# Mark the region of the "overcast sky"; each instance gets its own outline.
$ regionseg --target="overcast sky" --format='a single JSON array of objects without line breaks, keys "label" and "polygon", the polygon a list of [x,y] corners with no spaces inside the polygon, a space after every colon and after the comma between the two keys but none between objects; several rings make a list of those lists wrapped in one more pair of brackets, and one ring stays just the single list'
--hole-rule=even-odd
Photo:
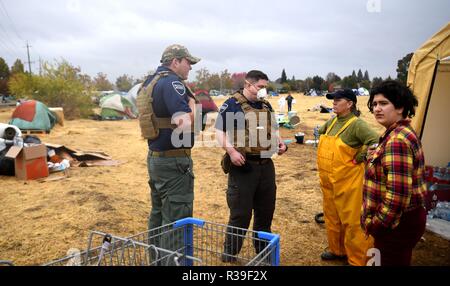
[{"label": "overcast sky", "polygon": [[450,0],[411,1],[407,0],[282,0],[274,1],[220,0],[170,0],[166,1],[108,0],[89,1],[85,0],[0,0],[0,55],[11,66],[17,57],[26,62],[26,40],[31,45],[30,52],[33,72],[38,72],[39,58],[49,61],[63,58],[93,77],[99,72],[106,73],[113,83],[119,75],[128,74],[138,79],[158,66],[162,51],[167,46],[174,43],[185,45],[193,55],[203,59],[191,71],[190,80],[195,79],[195,71],[205,67],[213,73],[227,69],[231,73],[259,69],[267,73],[271,81],[279,78],[284,67],[289,78],[303,79],[317,74],[323,77],[329,72],[335,72],[341,77],[351,74],[352,70],[368,70],[370,76],[395,77],[397,61],[408,53],[413,52],[450,20]]}]

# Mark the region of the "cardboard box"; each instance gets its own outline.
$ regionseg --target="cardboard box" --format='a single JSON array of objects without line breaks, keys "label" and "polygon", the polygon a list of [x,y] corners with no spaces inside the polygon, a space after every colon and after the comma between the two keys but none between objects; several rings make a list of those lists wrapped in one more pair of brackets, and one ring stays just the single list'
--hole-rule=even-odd
[{"label": "cardboard box", "polygon": [[25,180],[32,180],[40,178],[47,177],[49,174],[47,163],[47,150],[44,144],[37,145],[26,147],[12,146],[5,156],[9,158],[14,159],[15,163],[15,175],[18,179]]}]

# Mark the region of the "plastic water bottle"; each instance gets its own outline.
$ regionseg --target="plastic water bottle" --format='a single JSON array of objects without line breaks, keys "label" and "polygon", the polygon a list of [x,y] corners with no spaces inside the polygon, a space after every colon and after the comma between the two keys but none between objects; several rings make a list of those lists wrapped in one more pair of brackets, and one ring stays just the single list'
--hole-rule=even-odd
[{"label": "plastic water bottle", "polygon": [[436,205],[436,207],[429,211],[428,215],[426,216],[429,218],[439,218],[445,220],[450,221],[450,202],[438,202]]},{"label": "plastic water bottle", "polygon": [[446,184],[450,184],[450,168],[448,167],[446,168],[445,169],[445,173],[443,177],[443,179],[445,183]]},{"label": "plastic water bottle", "polygon": [[321,126],[319,125],[317,125],[314,129],[314,130],[313,134],[314,132],[315,141],[314,146],[317,147],[318,145],[318,140],[320,136],[319,134],[319,130]]}]

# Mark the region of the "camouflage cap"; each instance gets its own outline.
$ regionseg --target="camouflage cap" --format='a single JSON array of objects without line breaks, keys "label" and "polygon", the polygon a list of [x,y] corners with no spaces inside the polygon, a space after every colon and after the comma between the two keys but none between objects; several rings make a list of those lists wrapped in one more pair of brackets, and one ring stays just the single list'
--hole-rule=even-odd
[{"label": "camouflage cap", "polygon": [[181,45],[175,44],[167,47],[164,51],[161,58],[161,63],[163,63],[171,60],[175,58],[186,58],[191,64],[195,64],[199,62],[200,58],[195,57],[190,54],[187,48]]}]

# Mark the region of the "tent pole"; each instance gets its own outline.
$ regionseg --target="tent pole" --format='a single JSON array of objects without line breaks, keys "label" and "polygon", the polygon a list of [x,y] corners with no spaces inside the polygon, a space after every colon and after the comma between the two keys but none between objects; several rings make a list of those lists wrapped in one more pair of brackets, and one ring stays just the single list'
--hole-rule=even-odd
[{"label": "tent pole", "polygon": [[437,60],[435,66],[432,80],[430,88],[425,109],[424,117],[422,121],[422,124],[420,132],[420,136],[419,137],[421,141],[422,139],[423,133],[425,125],[428,112],[429,104],[430,106],[431,96],[433,92],[434,86],[434,85],[437,73],[437,70],[440,63],[440,60]]}]

